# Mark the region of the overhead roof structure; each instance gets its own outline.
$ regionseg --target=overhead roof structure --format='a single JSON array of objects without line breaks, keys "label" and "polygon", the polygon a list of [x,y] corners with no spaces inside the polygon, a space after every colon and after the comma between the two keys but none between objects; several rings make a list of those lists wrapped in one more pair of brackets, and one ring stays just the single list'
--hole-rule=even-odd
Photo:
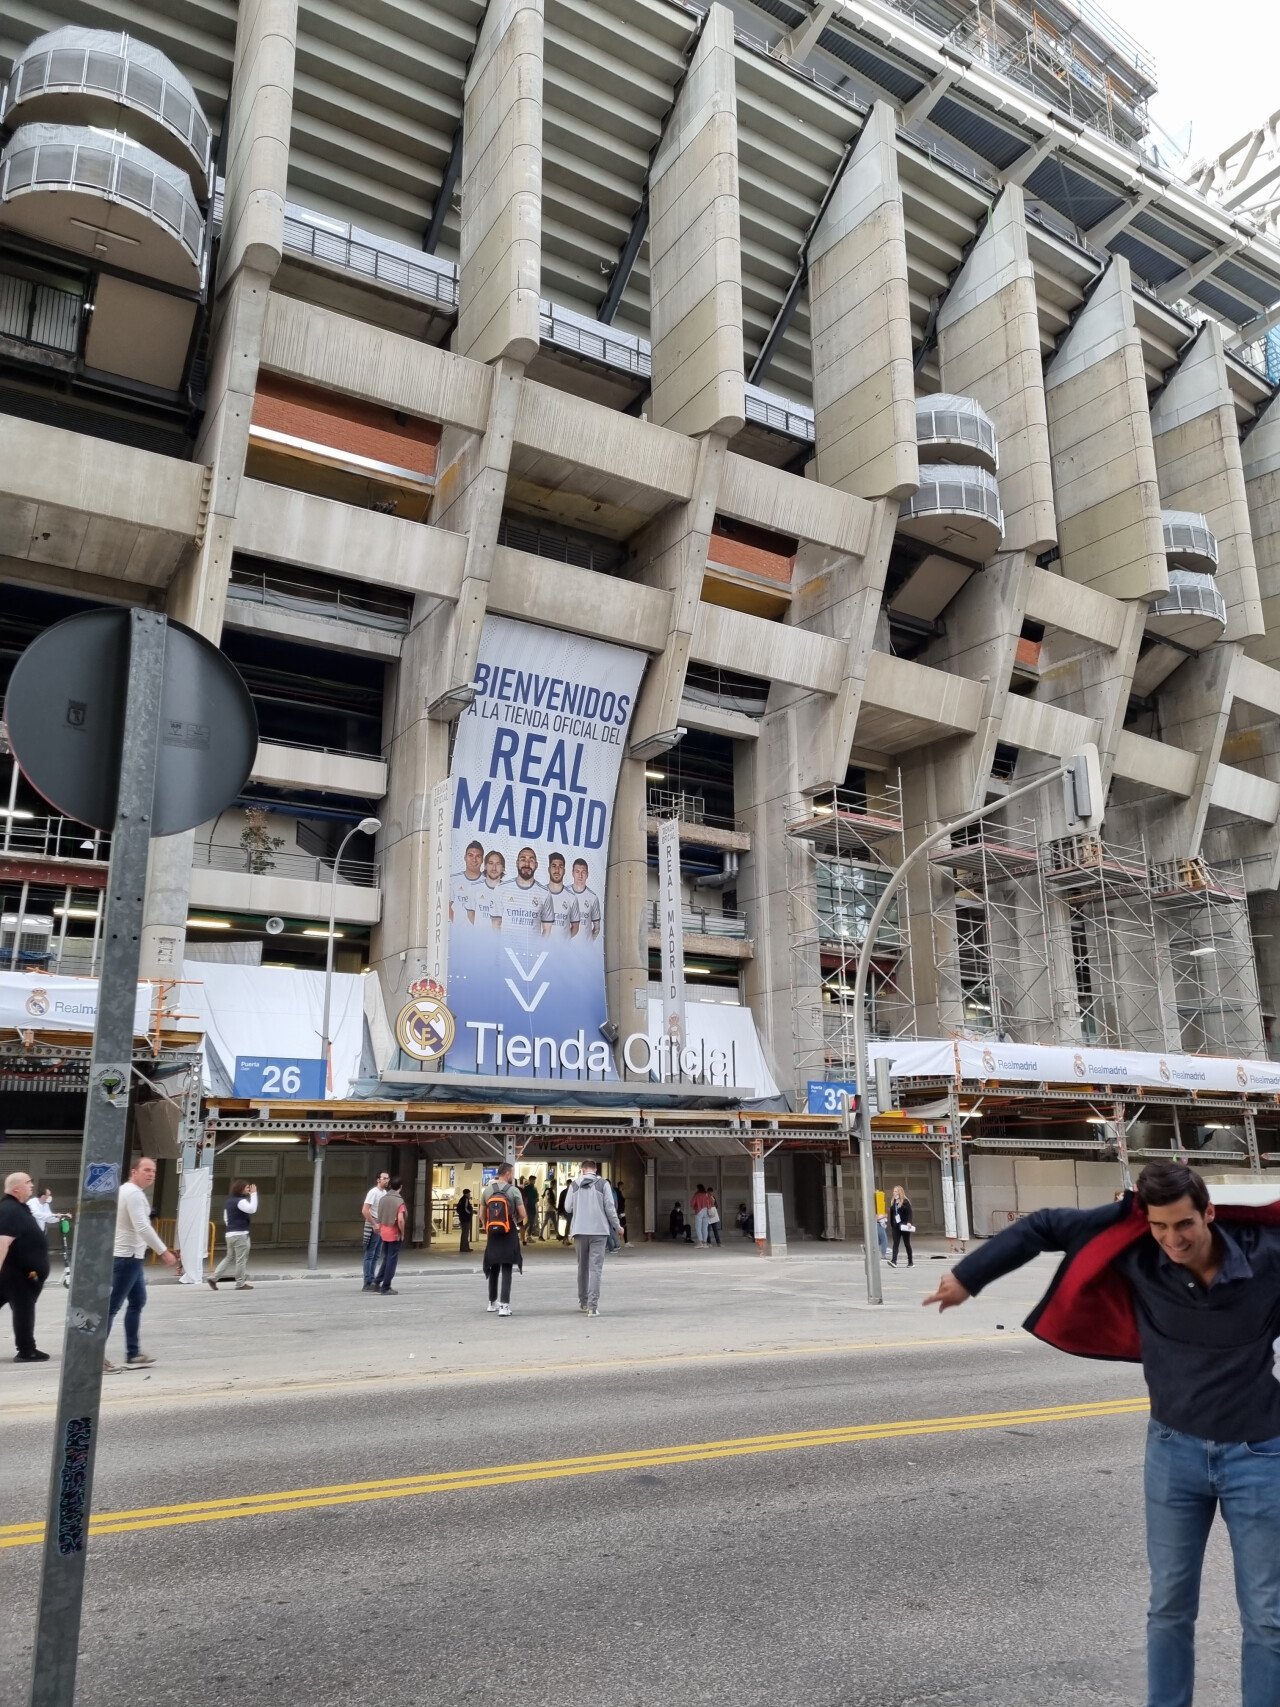
[{"label": "overhead roof structure", "polygon": [[[1142,296],[1143,331],[1154,389],[1204,313],[1227,324],[1229,344],[1249,343],[1280,310],[1280,237],[1274,227],[1163,173],[1139,150],[1143,103],[1155,80],[1148,57],[1087,0],[1056,0],[1032,13],[1018,0],[1000,0],[997,36],[977,30],[969,0],[937,0],[901,7],[878,0],[735,0],[745,353],[749,370],[771,342],[763,384],[801,401],[809,395],[808,320],[802,284],[806,240],[875,99],[897,106],[913,312],[922,388],[930,387],[930,316],[1005,182],[1022,184],[1031,216],[1046,350],[1062,332],[1109,253],[1125,255]],[[459,230],[453,174],[463,87],[485,0],[303,0],[300,9],[289,197],[319,214],[410,245],[455,257]],[[619,329],[648,333],[647,173],[707,9],[704,0],[546,0],[542,296],[594,318],[613,287]],[[215,128],[221,125],[232,68],[234,9],[220,0],[82,0],[76,15],[84,24],[134,31],[172,56],[191,81]],[[36,0],[12,0],[0,22],[0,68],[54,19]],[[1268,393],[1232,371],[1245,413]]]}]

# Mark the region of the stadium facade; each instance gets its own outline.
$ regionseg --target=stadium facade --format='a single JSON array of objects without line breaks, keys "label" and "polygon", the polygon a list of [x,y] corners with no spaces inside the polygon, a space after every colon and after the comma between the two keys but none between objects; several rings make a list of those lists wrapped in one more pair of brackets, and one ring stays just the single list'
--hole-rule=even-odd
[{"label": "stadium facade", "polygon": [[[853,970],[871,954],[870,1030],[882,1044],[937,1040],[1256,1062],[1257,1106],[1208,1109],[1111,1094],[1105,1070],[1077,1069],[1091,1112],[1050,1096],[1047,1067],[989,1121],[972,1078],[964,1137],[1069,1170],[1080,1200],[1107,1183],[1101,1144],[1188,1148],[1264,1166],[1280,967],[1280,410],[1255,348],[1280,315],[1280,241],[1168,175],[1142,149],[1155,65],[1094,6],[840,0],[396,0],[47,6],[16,0],[0,26],[0,557],[5,665],[48,623],[96,601],[151,604],[224,646],[258,703],[263,738],[250,786],[218,822],[153,845],[143,973],[176,980],[193,957],[320,965],[335,874],[340,970],[371,969],[395,1045],[377,1059],[383,1097],[463,1096],[437,1021],[472,1035],[473,1102],[494,1109],[557,1101],[557,1086],[601,1108],[655,1089],[652,1061],[624,1053],[630,1033],[699,1036],[704,1058],[659,1074],[667,1103],[803,1109],[809,1082],[851,1078]],[[7,965],[54,974],[94,969],[106,845],[31,797],[14,768],[0,857]],[[925,835],[1095,745],[1106,818],[1082,831],[1054,783],[923,862],[874,945],[865,926],[890,871]],[[792,1136],[769,1166],[802,1227],[844,1230],[839,1169]],[[948,1105],[957,1160],[959,1092],[924,1070],[896,1169],[942,1215],[932,1115]],[[649,1191],[660,1205],[712,1169],[730,1197],[748,1175],[741,1142],[649,1148]],[[507,914],[491,922],[484,861],[501,845]],[[533,844],[537,905],[513,892],[523,844]],[[337,845],[367,815],[382,826],[334,870]],[[543,1026],[536,948],[563,1003]],[[736,1038],[759,1068],[707,1067]],[[532,1048],[509,1055],[523,1012]]]}]

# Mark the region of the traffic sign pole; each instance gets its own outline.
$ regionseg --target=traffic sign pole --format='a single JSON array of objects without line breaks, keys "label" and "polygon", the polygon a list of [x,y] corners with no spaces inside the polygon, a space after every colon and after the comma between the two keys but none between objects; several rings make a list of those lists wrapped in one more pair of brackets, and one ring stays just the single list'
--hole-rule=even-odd
[{"label": "traffic sign pole", "polygon": [[167,626],[162,614],[134,609],[130,614],[128,664],[118,796],[108,875],[105,942],[89,1078],[76,1219],[76,1241],[63,1344],[55,1439],[38,1603],[30,1707],[71,1707],[74,1698],[85,1567],[112,1276],[117,1197],[125,1161],[145,883],[152,826]]}]

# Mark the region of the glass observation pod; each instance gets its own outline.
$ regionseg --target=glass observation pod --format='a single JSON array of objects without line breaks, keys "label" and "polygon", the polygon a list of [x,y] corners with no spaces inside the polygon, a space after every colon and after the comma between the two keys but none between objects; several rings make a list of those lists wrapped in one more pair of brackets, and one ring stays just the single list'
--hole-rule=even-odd
[{"label": "glass observation pod", "polygon": [[999,466],[998,441],[994,423],[977,402],[970,398],[943,393],[917,398],[915,405],[915,424],[919,459],[922,464],[945,463],[974,466],[996,475]]},{"label": "glass observation pod", "polygon": [[16,55],[10,76],[0,95],[0,124],[11,131],[32,123],[84,126],[127,135],[188,175],[197,200],[206,205],[212,189],[212,132],[190,84],[162,52],[125,34],[70,26],[42,35]]},{"label": "glass observation pod", "polygon": [[999,549],[1003,535],[1003,515],[996,477],[983,467],[948,462],[922,463],[919,470],[919,490],[901,503],[897,532],[976,565],[984,563]]},{"label": "glass observation pod", "polygon": [[1190,652],[1200,652],[1221,638],[1227,622],[1226,603],[1215,579],[1218,557],[1217,541],[1202,513],[1162,510],[1162,526],[1169,573],[1169,589],[1152,601],[1145,627],[1148,634]]},{"label": "glass observation pod", "polygon": [[126,268],[130,273],[193,292],[203,288],[206,224],[187,172],[130,138],[82,126],[40,123],[20,126],[0,154],[0,225],[46,244]]}]

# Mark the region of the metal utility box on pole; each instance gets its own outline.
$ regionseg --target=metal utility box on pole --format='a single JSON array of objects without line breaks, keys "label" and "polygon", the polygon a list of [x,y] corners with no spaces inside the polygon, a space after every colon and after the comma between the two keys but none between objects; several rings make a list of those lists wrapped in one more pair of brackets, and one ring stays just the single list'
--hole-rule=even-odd
[{"label": "metal utility box on pole", "polygon": [[76,1219],[76,1240],[63,1346],[29,1701],[32,1707],[70,1707],[74,1699],[105,1345],[109,1329],[117,1200],[125,1166],[144,899],[150,839],[206,822],[238,795],[249,775],[257,745],[256,718],[245,686],[227,659],[200,637],[149,610],[99,609],[51,627],[27,648],[14,669],[5,702],[5,718],[17,763],[34,788],[72,819],[112,832],[107,888],[105,939],[88,1084]]}]

